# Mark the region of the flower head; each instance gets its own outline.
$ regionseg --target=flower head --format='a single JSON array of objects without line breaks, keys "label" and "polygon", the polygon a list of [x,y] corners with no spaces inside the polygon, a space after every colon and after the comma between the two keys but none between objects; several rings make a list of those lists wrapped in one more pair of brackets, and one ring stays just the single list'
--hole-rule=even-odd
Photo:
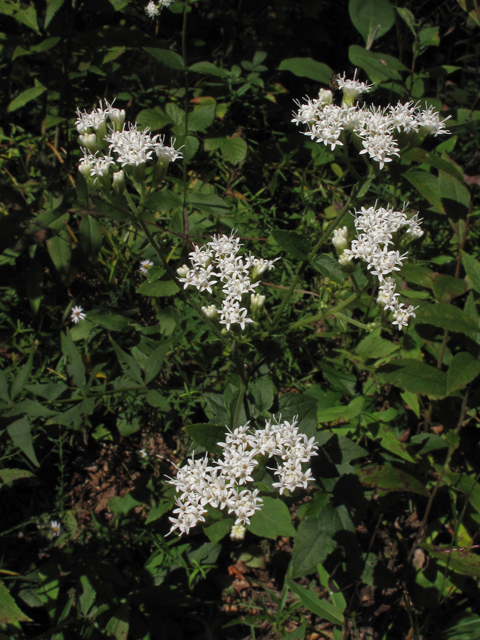
[{"label": "flower head", "polygon": [[50,524],[51,531],[53,536],[56,537],[60,536],[61,530],[61,525],[58,521],[54,520],[52,520]]},{"label": "flower head", "polygon": [[86,316],[81,306],[75,306],[71,311],[71,319],[76,325],[80,320],[84,320]]},{"label": "flower head", "polygon": [[140,262],[140,264],[139,271],[144,274],[147,274],[149,269],[153,266],[154,266],[154,263],[150,260],[147,259]]}]

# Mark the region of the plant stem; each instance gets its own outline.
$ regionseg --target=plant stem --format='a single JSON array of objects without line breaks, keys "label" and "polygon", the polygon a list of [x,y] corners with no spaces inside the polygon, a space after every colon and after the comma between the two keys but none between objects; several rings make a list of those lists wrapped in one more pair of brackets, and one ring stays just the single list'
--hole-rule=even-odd
[{"label": "plant stem", "polygon": [[184,71],[185,93],[184,97],[185,125],[185,147],[183,157],[183,207],[184,239],[187,241],[189,229],[187,211],[187,183],[188,173],[187,148],[186,146],[188,134],[188,112],[189,104],[188,100],[189,84],[187,57],[187,14],[188,2],[185,0],[183,8],[182,42],[182,55],[184,66]]}]

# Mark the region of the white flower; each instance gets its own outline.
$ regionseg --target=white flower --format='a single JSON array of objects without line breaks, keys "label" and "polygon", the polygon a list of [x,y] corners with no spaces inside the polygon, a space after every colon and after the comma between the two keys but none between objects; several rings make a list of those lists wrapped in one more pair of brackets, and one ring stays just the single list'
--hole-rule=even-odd
[{"label": "white flower", "polygon": [[153,0],[149,0],[151,1],[145,7],[145,11],[148,17],[150,18],[154,18],[160,15],[161,8],[161,4],[157,5],[155,3]]},{"label": "white flower", "polygon": [[210,319],[214,319],[218,317],[218,311],[215,305],[213,304],[206,307],[207,306],[202,306],[202,310],[206,316]]},{"label": "white flower", "polygon": [[125,124],[121,131],[111,131],[105,137],[105,141],[110,143],[110,149],[118,155],[117,161],[122,167],[128,165],[137,166],[145,163],[151,158],[155,145],[155,141],[156,137],[152,139],[148,127],[142,131],[137,131],[137,124],[128,123],[126,129]]},{"label": "white flower", "polygon": [[425,129],[428,134],[432,134],[435,137],[442,134],[450,134],[451,132],[445,129],[444,122],[451,118],[451,116],[449,116],[442,121],[440,121],[438,112],[434,112],[434,107],[430,106],[428,109],[424,110],[417,115],[417,120],[420,127]]},{"label": "white flower", "polygon": [[52,520],[50,524],[51,531],[53,536],[56,537],[60,536],[61,532],[61,525],[58,521],[54,520]]},{"label": "white flower", "polygon": [[156,154],[159,159],[165,159],[169,162],[173,162],[179,158],[183,158],[183,154],[179,150],[174,148],[175,139],[171,142],[171,146],[165,146],[164,143],[165,136],[158,136],[157,142],[154,142],[154,150]]},{"label": "white flower", "polygon": [[332,243],[337,250],[342,251],[347,248],[348,244],[348,230],[346,226],[342,227],[344,228],[335,229],[332,241]]},{"label": "white flower", "polygon": [[416,317],[416,314],[413,312],[419,307],[413,307],[411,304],[409,307],[405,308],[403,303],[401,303],[394,312],[394,319],[392,324],[397,324],[399,329],[403,329],[403,326],[408,326],[408,321],[410,317]]},{"label": "white flower", "polygon": [[147,458],[148,456],[148,455],[144,449],[143,449],[139,451],[139,455],[143,458]]},{"label": "white flower", "polygon": [[76,325],[80,320],[84,320],[86,316],[81,306],[75,306],[71,311],[71,319]]},{"label": "white flower", "polygon": [[337,75],[337,80],[338,86],[343,92],[343,101],[348,104],[353,104],[354,100],[362,93],[369,91],[373,85],[365,82],[361,82],[356,80],[357,69],[356,68],[353,79],[346,79],[344,72],[343,76]]},{"label": "white flower", "polygon": [[150,260],[147,259],[140,262],[140,264],[139,271],[144,274],[147,274],[149,269],[153,266],[154,266],[154,263]]}]

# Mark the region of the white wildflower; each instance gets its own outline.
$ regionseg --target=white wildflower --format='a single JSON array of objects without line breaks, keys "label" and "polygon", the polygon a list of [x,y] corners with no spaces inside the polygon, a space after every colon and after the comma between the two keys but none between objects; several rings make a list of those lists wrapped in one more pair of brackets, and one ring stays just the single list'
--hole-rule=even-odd
[{"label": "white wildflower", "polygon": [[74,306],[71,311],[71,319],[76,325],[80,320],[84,320],[86,316],[81,306]]},{"label": "white wildflower", "polygon": [[140,264],[139,271],[144,274],[147,274],[149,269],[153,266],[154,266],[154,263],[150,260],[147,259],[140,262]]},{"label": "white wildflower", "polygon": [[55,520],[51,520],[50,526],[52,533],[53,537],[57,537],[60,536],[61,532],[61,523]]}]

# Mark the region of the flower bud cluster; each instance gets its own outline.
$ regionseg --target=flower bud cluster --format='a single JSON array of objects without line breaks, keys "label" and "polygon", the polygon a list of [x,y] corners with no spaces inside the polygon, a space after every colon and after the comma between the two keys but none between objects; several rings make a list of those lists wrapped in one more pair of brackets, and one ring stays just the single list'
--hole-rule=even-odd
[{"label": "flower bud cluster", "polygon": [[332,91],[321,89],[317,100],[306,99],[306,104],[295,101],[299,108],[298,112],[294,112],[293,123],[307,125],[308,129],[304,134],[319,142],[330,145],[331,150],[346,143],[346,134],[350,133],[363,147],[359,154],[365,154],[378,163],[381,170],[387,162],[392,162],[393,156],[399,156],[400,149],[395,134],[402,133],[418,132],[421,140],[427,134],[437,135],[450,133],[445,128],[444,121],[440,121],[438,113],[432,107],[422,110],[411,101],[405,104],[398,103],[395,107],[390,105],[386,108],[369,107],[364,105],[360,107],[354,101],[361,93],[369,91],[373,85],[353,80],[337,76],[337,84],[343,91],[342,106],[334,105]]},{"label": "flower bud cluster", "polygon": [[195,286],[199,292],[207,291],[213,295],[213,288],[220,282],[222,286],[221,292],[223,297],[220,311],[213,305],[201,308],[210,319],[220,315],[220,324],[225,324],[228,331],[233,324],[239,324],[243,331],[247,323],[253,323],[252,318],[247,317],[248,309],[239,305],[248,303],[257,314],[263,306],[265,301],[263,296],[252,295],[251,300],[247,300],[247,294],[254,294],[255,288],[261,283],[256,281],[265,270],[274,268],[274,262],[280,258],[271,261],[255,258],[250,254],[241,256],[237,255],[241,246],[239,238],[232,232],[230,236],[223,235],[213,236],[212,240],[203,246],[197,245],[189,255],[191,260],[192,268],[183,265],[177,269],[180,281],[184,283],[185,290],[188,286]]},{"label": "flower bud cluster", "polygon": [[125,171],[128,177],[138,180],[143,179],[146,162],[155,154],[157,161],[154,172],[159,177],[165,170],[168,163],[182,157],[180,151],[175,149],[173,145],[169,147],[164,145],[164,136],[156,135],[152,137],[148,127],[142,131],[137,131],[137,124],[125,123],[125,111],[115,108],[105,100],[105,108],[100,100],[100,107],[90,113],[78,111],[76,123],[83,155],[78,169],[93,186],[109,191],[113,188],[115,195],[121,195],[125,188]]},{"label": "flower bud cluster", "polygon": [[355,225],[357,232],[357,238],[351,242],[351,249],[345,249],[342,256],[349,260],[356,258],[367,262],[367,267],[378,279],[380,284],[377,302],[383,306],[385,310],[393,311],[393,324],[397,324],[399,329],[408,325],[408,319],[415,316],[414,312],[417,307],[410,306],[406,308],[403,303],[398,303],[399,294],[395,292],[396,284],[394,279],[387,276],[394,271],[399,271],[408,253],[400,254],[399,250],[389,250],[389,246],[394,244],[393,237],[402,227],[408,227],[406,234],[418,239],[423,233],[417,213],[408,220],[404,210],[400,211],[390,208],[362,207],[360,211],[355,211]]},{"label": "flower bud cluster", "polygon": [[272,485],[282,493],[286,490],[293,491],[297,488],[306,488],[311,478],[311,470],[303,471],[302,464],[308,463],[316,453],[317,446],[314,438],[308,439],[305,435],[298,433],[297,421],[295,417],[292,423],[268,420],[264,429],[251,430],[248,422],[244,425],[228,432],[225,442],[218,443],[223,449],[223,457],[209,465],[208,456],[197,460],[192,457],[184,467],[177,469],[177,477],[168,481],[180,495],[176,501],[175,517],[169,518],[172,523],[171,532],[178,528],[181,533],[186,533],[199,522],[205,522],[206,504],[221,510],[225,509],[236,516],[235,526],[232,531],[234,539],[240,539],[240,533],[245,531],[240,526],[250,525],[250,517],[261,508],[263,502],[258,489],[249,489],[246,483],[253,483],[252,473],[260,457],[268,458],[277,457],[283,461],[274,471],[279,480]]}]

